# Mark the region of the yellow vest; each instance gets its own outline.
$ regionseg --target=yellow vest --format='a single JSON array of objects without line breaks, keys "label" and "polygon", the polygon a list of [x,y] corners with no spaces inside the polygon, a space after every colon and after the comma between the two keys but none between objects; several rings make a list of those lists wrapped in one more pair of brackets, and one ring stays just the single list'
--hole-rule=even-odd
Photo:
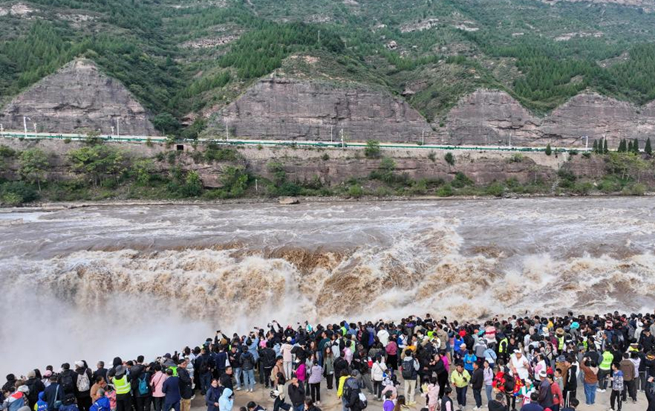
[{"label": "yellow vest", "polygon": [[124,394],[128,394],[131,390],[131,384],[127,381],[127,377],[125,374],[123,377],[119,379],[115,377],[113,379],[114,384],[116,393],[117,395]]},{"label": "yellow vest", "polygon": [[502,354],[503,353],[505,352],[507,348],[508,342],[507,338],[503,338],[500,342],[498,352]]}]

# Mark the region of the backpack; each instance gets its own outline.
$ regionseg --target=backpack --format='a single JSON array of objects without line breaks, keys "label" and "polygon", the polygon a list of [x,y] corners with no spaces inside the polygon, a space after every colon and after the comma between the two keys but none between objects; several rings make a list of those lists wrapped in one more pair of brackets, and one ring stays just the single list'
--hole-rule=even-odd
[{"label": "backpack", "polygon": [[435,364],[435,371],[437,374],[441,374],[445,372],[446,372],[445,365],[442,359],[438,359],[440,360]]},{"label": "backpack", "polygon": [[358,408],[361,410],[367,408],[367,400],[365,394],[360,392],[358,396]]},{"label": "backpack", "polygon": [[200,363],[198,367],[198,372],[201,374],[205,374],[209,372],[208,359],[206,358],[199,357],[200,359]]},{"label": "backpack", "polygon": [[87,373],[88,371],[86,368],[83,373],[78,376],[76,384],[77,386],[77,391],[82,392],[90,390],[90,380]]},{"label": "backpack", "polygon": [[402,367],[402,377],[405,379],[412,379],[415,374],[414,365],[414,361],[413,357],[408,357],[407,359],[403,360]]},{"label": "backpack", "polygon": [[139,379],[138,390],[139,394],[143,396],[147,395],[149,392],[149,385],[146,379],[146,374],[144,373]]},{"label": "backpack", "polygon": [[71,372],[64,372],[61,377],[61,385],[64,392],[73,392],[75,387],[72,376],[71,377]]},{"label": "backpack", "polygon": [[516,382],[513,376],[507,375],[505,375],[505,380],[504,384],[505,392],[508,393],[513,393],[516,385]]}]

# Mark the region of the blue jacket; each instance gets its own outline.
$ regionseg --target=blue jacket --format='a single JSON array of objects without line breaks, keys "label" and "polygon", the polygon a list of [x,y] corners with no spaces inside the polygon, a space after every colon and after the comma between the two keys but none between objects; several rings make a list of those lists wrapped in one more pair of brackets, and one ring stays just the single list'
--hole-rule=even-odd
[{"label": "blue jacket", "polygon": [[169,378],[164,382],[162,386],[162,390],[165,395],[165,403],[169,404],[173,404],[180,401],[181,397],[179,383],[179,378],[175,376],[169,376]]},{"label": "blue jacket", "polygon": [[231,411],[233,406],[233,398],[229,398],[231,397],[233,393],[231,389],[227,388],[225,388],[219,400],[219,407],[220,411]]},{"label": "blue jacket", "polygon": [[214,404],[219,402],[223,389],[222,387],[216,387],[210,386],[206,393],[205,398],[207,407],[207,411],[219,411],[219,407],[216,407]]},{"label": "blue jacket", "polygon": [[248,351],[253,354],[254,360],[255,358],[255,362],[257,362],[259,358],[258,347],[259,342],[259,338],[255,338],[252,342],[250,346],[248,346]]},{"label": "blue jacket", "polygon": [[47,411],[48,409],[48,403],[44,400],[45,394],[45,392],[40,392],[38,395],[38,401],[37,401],[35,410],[38,411]]},{"label": "blue jacket", "polygon": [[94,402],[90,409],[90,411],[111,411],[111,406],[109,398],[103,396],[98,399],[98,400]]}]

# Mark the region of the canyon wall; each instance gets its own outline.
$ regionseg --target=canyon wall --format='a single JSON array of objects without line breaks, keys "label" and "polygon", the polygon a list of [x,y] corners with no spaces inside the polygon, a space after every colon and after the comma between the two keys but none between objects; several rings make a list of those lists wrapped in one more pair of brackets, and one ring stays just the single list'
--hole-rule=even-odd
[{"label": "canyon wall", "polygon": [[588,136],[590,147],[593,140],[606,138],[610,147],[616,147],[621,139],[638,139],[642,142],[641,147],[647,138],[655,139],[655,102],[641,107],[594,93],[588,93],[577,95],[544,117],[535,116],[505,92],[493,90],[479,90],[462,99],[449,113],[446,125],[446,132],[442,134],[442,140],[455,144],[472,144],[507,145],[511,144],[518,146],[544,146],[549,143],[554,146],[584,146],[585,142],[584,136]]},{"label": "canyon wall", "polygon": [[339,141],[342,128],[345,141],[356,141],[377,140],[385,142],[406,141],[419,141],[424,134],[430,134],[432,130],[423,116],[408,105],[403,99],[395,97],[388,92],[358,85],[301,80],[289,78],[271,77],[260,80],[238,99],[214,115],[211,124],[217,134],[224,133],[226,122],[231,134],[239,138],[286,140],[300,139],[330,141],[332,132],[332,140]]},{"label": "canyon wall", "polygon": [[46,77],[8,103],[0,113],[0,120],[5,130],[23,130],[23,116],[28,117],[27,126],[29,132],[33,132],[35,123],[39,132],[62,133],[84,133],[92,130],[111,135],[113,126],[115,135],[120,131],[120,135],[158,135],[150,121],[148,112],[134,97],[125,86],[118,81],[101,73],[92,60],[78,59],[68,64],[55,73]]}]

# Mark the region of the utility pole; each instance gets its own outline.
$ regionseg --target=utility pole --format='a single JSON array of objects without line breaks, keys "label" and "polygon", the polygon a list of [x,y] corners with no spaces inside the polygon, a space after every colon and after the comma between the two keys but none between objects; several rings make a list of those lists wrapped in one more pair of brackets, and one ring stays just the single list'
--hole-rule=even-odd
[{"label": "utility pole", "polygon": [[343,129],[341,129],[340,132],[340,136],[342,148],[345,148],[344,140],[344,136]]},{"label": "utility pole", "polygon": [[225,140],[228,141],[229,139],[228,123],[226,120],[225,127]]},{"label": "utility pole", "polygon": [[258,179],[255,179],[255,184],[256,192],[258,192]]},{"label": "utility pole", "polygon": [[111,135],[113,138],[114,132],[114,127],[113,125],[109,127],[111,127]]},{"label": "utility pole", "polygon": [[24,137],[27,138],[27,119],[28,119],[32,120],[29,117],[23,116],[24,130]]},{"label": "utility pole", "polygon": [[117,118],[117,137],[120,137],[120,118]]},{"label": "utility pole", "polygon": [[333,142],[333,127],[331,124],[330,129],[330,142]]},{"label": "utility pole", "polygon": [[588,138],[590,138],[586,135],[582,137],[585,138],[585,151],[589,150],[588,149]]},{"label": "utility pole", "polygon": [[511,143],[512,133],[510,133],[509,136],[508,144],[511,149],[512,144]]},{"label": "utility pole", "polygon": [[35,136],[36,138],[37,130],[37,124],[35,123],[33,123],[33,125]]},{"label": "utility pole", "polygon": [[425,139],[424,137],[425,131],[422,131],[422,145],[426,144],[425,143]]}]

